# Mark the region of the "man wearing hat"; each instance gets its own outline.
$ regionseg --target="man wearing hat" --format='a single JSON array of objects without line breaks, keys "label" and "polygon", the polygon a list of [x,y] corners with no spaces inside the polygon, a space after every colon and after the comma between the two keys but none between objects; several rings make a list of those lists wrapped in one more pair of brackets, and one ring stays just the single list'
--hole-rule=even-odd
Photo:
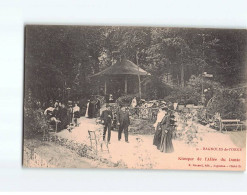
[{"label": "man wearing hat", "polygon": [[66,108],[64,103],[61,103],[61,108],[59,109],[58,116],[57,115],[58,119],[62,122],[58,124],[58,130],[60,131],[67,128],[67,125],[69,125],[68,114],[67,108]]},{"label": "man wearing hat", "polygon": [[106,104],[106,110],[103,111],[100,118],[101,118],[101,122],[102,120],[104,125],[103,140],[105,140],[106,131],[108,130],[108,137],[107,142],[110,143],[111,133],[111,128],[113,116],[112,111],[111,112],[109,104]]}]

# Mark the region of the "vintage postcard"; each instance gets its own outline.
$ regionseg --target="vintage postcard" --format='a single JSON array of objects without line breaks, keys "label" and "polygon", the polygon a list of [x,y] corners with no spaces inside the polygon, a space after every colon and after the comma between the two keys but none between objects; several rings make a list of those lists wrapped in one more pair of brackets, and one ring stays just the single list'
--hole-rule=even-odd
[{"label": "vintage postcard", "polygon": [[247,79],[246,75],[247,65],[247,31],[242,29],[167,28],[163,27],[88,26],[31,25],[26,25],[25,30],[25,41],[24,64],[25,68],[24,89],[24,100],[23,157],[23,167],[58,168],[154,169],[244,171],[246,166],[246,97]]}]

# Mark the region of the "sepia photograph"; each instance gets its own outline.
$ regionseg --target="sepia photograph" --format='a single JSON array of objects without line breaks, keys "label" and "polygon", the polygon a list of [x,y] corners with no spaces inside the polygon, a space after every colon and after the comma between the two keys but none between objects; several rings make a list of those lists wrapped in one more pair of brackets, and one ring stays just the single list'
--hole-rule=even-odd
[{"label": "sepia photograph", "polygon": [[246,170],[246,137],[247,39],[247,30],[241,29],[187,28],[124,26],[84,26],[62,25],[26,25],[24,30],[24,63],[23,140],[22,165],[26,168],[88,168],[111,169],[158,169],[193,170],[242,171]]}]

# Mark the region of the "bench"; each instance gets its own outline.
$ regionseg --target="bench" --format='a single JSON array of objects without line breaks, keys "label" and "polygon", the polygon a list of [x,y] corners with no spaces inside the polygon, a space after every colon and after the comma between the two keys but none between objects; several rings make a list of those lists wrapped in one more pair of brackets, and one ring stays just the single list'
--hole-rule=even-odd
[{"label": "bench", "polygon": [[236,131],[240,129],[242,132],[243,126],[243,125],[239,119],[221,119],[220,122],[220,131],[221,133],[223,129],[224,130],[227,131],[228,129],[226,128],[234,127],[234,129],[232,130]]}]

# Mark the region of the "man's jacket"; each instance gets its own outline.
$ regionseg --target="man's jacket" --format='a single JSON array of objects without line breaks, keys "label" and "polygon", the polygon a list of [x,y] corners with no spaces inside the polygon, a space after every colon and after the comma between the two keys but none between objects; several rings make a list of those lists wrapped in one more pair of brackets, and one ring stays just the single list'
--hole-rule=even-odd
[{"label": "man's jacket", "polygon": [[120,126],[124,125],[128,125],[126,126],[130,125],[129,113],[128,112],[124,112],[121,110],[120,110],[117,115],[117,120],[119,124],[120,122]]},{"label": "man's jacket", "polygon": [[112,121],[113,115],[112,116],[112,111],[108,110],[104,110],[101,115],[101,120],[105,121],[104,122],[104,123],[108,123]]}]

